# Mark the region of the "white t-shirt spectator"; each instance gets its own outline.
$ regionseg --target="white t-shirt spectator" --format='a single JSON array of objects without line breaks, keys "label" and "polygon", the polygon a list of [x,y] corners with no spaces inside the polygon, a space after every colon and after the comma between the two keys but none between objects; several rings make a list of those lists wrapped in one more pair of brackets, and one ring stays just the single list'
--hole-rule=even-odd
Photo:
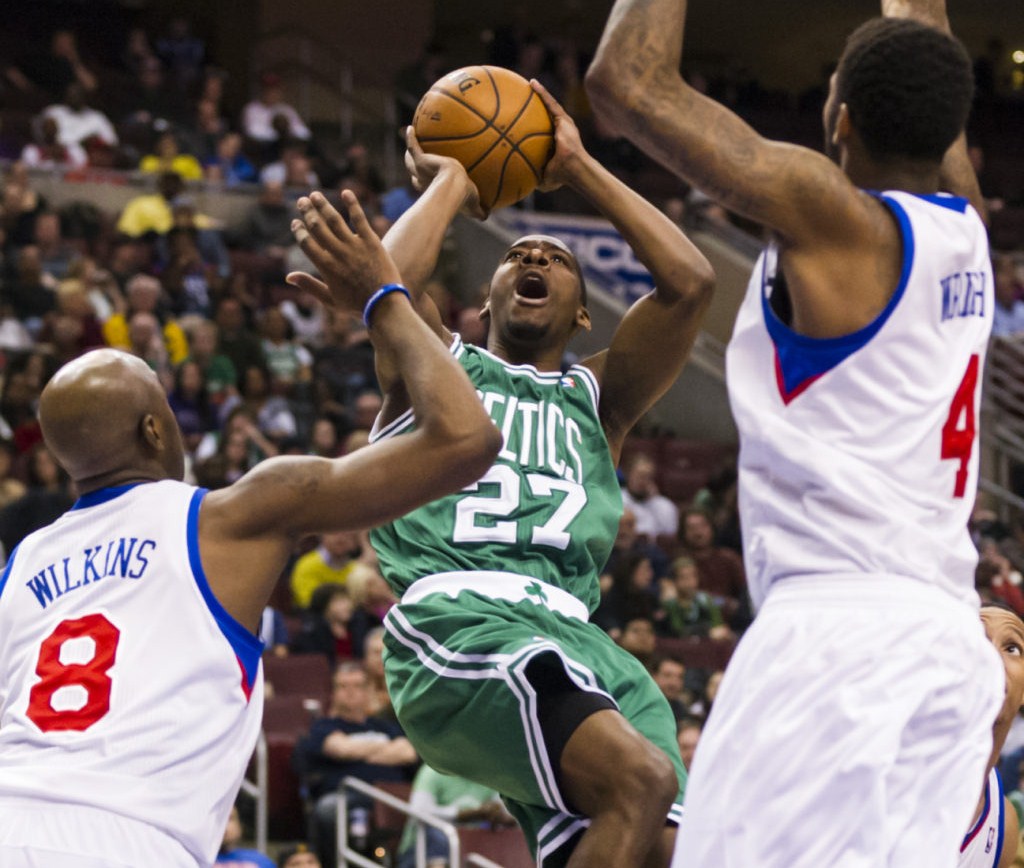
[{"label": "white t-shirt spectator", "polygon": [[291,137],[306,140],[312,135],[295,109],[287,103],[279,102],[268,105],[257,99],[247,104],[243,111],[243,126],[245,134],[252,139],[263,142],[275,141],[278,137],[272,123],[275,116],[282,115],[288,120]]},{"label": "white t-shirt spectator", "polygon": [[75,168],[84,168],[88,162],[88,157],[84,149],[76,143],[62,145],[64,152],[62,159],[54,159],[53,154],[48,154],[39,146],[35,144],[29,144],[24,147],[21,153],[21,161],[30,168],[51,169],[59,166]]},{"label": "white t-shirt spectator", "polygon": [[66,105],[54,104],[45,109],[43,115],[54,119],[58,125],[58,141],[65,146],[80,144],[94,136],[111,147],[118,145],[118,136],[111,122],[102,112],[88,107],[76,111]]},{"label": "white t-shirt spectator", "polygon": [[659,494],[654,494],[641,501],[634,498],[625,486],[622,490],[623,505],[636,515],[636,532],[653,540],[660,534],[676,535],[678,529],[679,515],[677,506],[668,498]]}]

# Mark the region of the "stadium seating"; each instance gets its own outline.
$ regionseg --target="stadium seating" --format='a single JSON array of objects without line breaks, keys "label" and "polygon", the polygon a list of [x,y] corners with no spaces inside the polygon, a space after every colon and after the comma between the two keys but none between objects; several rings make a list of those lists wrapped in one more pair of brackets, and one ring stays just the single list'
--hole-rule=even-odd
[{"label": "stadium seating", "polygon": [[458,829],[464,864],[466,854],[478,854],[506,868],[534,868],[535,862],[527,847],[523,832],[517,827],[499,829],[471,828]]},{"label": "stadium seating", "polygon": [[306,654],[282,658],[267,656],[263,659],[265,680],[273,686],[274,696],[297,695],[322,702],[330,694],[331,682],[331,672],[326,658],[319,654]]},{"label": "stadium seating", "polygon": [[735,641],[727,639],[714,639],[695,637],[682,638],[658,637],[656,646],[658,654],[680,660],[685,666],[711,671],[724,670],[735,647]]}]

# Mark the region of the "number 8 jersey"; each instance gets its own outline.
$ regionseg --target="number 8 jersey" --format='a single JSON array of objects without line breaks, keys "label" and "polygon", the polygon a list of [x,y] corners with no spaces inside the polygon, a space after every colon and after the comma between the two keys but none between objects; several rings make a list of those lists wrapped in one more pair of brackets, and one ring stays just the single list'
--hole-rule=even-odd
[{"label": "number 8 jersey", "polygon": [[927,196],[888,191],[880,196],[898,224],[903,244],[902,274],[891,300],[875,321],[853,334],[833,339],[814,339],[796,334],[776,315],[770,297],[780,274],[774,246],[764,252],[756,265],[727,353],[727,375],[731,404],[740,434],[740,507],[748,581],[755,604],[761,605],[772,583],[795,575],[892,575],[929,582],[976,606],[973,571],[978,557],[967,531],[978,479],[978,415],[982,369],[993,316],[993,282],[985,227],[967,200],[942,194]]},{"label": "number 8 jersey", "polygon": [[[610,553],[622,507],[621,494],[606,439],[598,417],[598,384],[591,370],[576,364],[567,373],[541,372],[531,365],[510,365],[482,348],[463,344],[457,334],[450,350],[466,371],[503,438],[503,448],[489,471],[476,483],[455,494],[434,501],[371,533],[383,574],[399,596],[421,577],[453,571],[488,570],[519,573],[568,591],[593,611],[599,600],[598,573]],[[413,427],[411,409],[374,433],[374,439],[393,436]]]},{"label": "number 8 jersey", "polygon": [[[40,814],[59,816],[60,805],[96,807],[160,831],[169,855],[161,864],[210,864],[216,855],[228,816],[258,736],[262,712],[261,642],[223,610],[209,588],[199,559],[198,518],[204,490],[170,480],[104,489],[86,495],[53,524],[30,535],[13,551],[0,581],[0,829],[6,800],[23,807],[38,802]],[[110,841],[110,859],[121,852],[117,841]]]}]

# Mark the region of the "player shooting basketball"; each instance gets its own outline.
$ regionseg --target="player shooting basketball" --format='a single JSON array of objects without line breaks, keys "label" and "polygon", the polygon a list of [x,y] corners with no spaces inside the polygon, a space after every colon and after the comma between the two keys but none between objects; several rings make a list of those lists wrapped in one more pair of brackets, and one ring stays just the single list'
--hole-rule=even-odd
[{"label": "player shooting basketball", "polygon": [[[615,467],[627,431],[678,377],[711,296],[710,265],[667,217],[611,175],[584,151],[572,119],[536,84],[556,120],[556,150],[544,175],[547,185],[569,184],[609,217],[651,273],[657,288],[628,310],[607,349],[562,373],[560,363],[571,336],[590,323],[579,264],[563,243],[543,235],[521,238],[506,251],[492,279],[484,314],[491,324],[486,349],[466,345],[444,327],[434,303],[421,290],[435,265],[446,229],[464,203],[475,204],[476,192],[459,162],[423,153],[410,132],[408,161],[424,193],[384,239],[430,328],[465,368],[505,438],[502,452],[480,482],[372,532],[384,575],[402,600],[386,617],[386,676],[398,718],[423,759],[434,768],[480,782],[499,791],[546,868],[667,866],[685,779],[670,707],[641,664],[586,619],[599,602],[598,571],[608,557],[622,507]],[[388,396],[374,435],[377,440],[403,435],[415,424],[388,353],[378,353],[378,372]],[[313,233],[328,240],[339,218],[319,194],[299,206],[324,217]],[[291,280],[316,288],[312,277],[293,275]]]},{"label": "player shooting basketball", "polygon": [[729,110],[692,89],[680,75],[686,0],[617,0],[587,79],[594,106],[634,142],[723,205],[769,227],[775,239],[757,263],[727,354],[730,398],[741,436],[740,503],[748,581],[760,614],[730,663],[696,754],[674,861],[675,866],[951,866],[978,796],[962,782],[981,779],[1004,681],[993,652],[979,632],[973,578],[977,555],[966,529],[977,486],[979,382],[992,320],[992,281],[985,227],[970,202],[981,202],[963,142],[972,89],[970,58],[950,33],[942,0],[882,0],[885,17],[868,22],[850,36],[833,79],[824,119],[827,141],[839,164],[806,148],[765,140]]}]

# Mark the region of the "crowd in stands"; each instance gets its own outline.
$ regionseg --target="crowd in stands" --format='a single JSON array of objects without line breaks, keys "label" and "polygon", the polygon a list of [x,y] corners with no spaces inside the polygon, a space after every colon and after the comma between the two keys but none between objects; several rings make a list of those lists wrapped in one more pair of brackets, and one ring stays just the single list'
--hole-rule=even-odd
[{"label": "crowd in stands", "polygon": [[[355,189],[382,233],[415,195],[404,183],[388,190],[366,146],[348,141],[333,160],[286,97],[279,77],[267,72],[242,111],[232,118],[224,105],[224,78],[185,19],[175,19],[161,36],[133,28],[123,48],[117,88],[104,87],[110,76],[81,59],[73,31],[55,31],[47,48],[18,58],[3,71],[3,93],[31,111],[28,124],[6,123],[0,133],[0,155],[15,160],[4,170],[0,203],[0,544],[6,554],[31,531],[52,521],[70,507],[76,494],[43,443],[35,412],[41,390],[58,366],[95,346],[117,347],[145,359],[162,381],[188,449],[187,480],[213,489],[228,485],[265,458],[285,454],[345,455],[364,445],[381,404],[367,331],[358,316],[325,309],[313,298],[284,285],[284,274],[304,261],[289,231],[295,194],[320,186]],[[753,618],[741,563],[734,454],[728,448],[695,460],[687,486],[667,486],[665,437],[635,439],[622,468],[624,512],[601,582],[601,601],[593,619],[649,667],[676,715],[683,761],[688,765],[732,647]],[[394,601],[364,532],[327,534],[301,547],[262,621],[262,634],[271,656],[320,655],[334,673],[328,697],[313,695],[320,710],[294,751],[299,784],[310,808],[313,849],[283,853],[278,864],[289,868],[331,867],[336,788],[343,775],[412,784],[417,805],[433,805],[439,817],[500,825],[509,820],[489,795],[421,768],[391,709],[383,677],[382,619]],[[488,60],[540,78],[585,126],[593,150],[622,172],[641,166],[639,156],[606,133],[587,107],[581,84],[586,59],[571,44],[546,42],[513,27],[493,33]],[[82,201],[55,207],[35,187],[31,168],[72,170],[115,168],[151,175],[153,183],[113,215]],[[1009,527],[979,509],[973,528],[982,557],[976,580],[983,597],[1002,599],[1024,616],[1024,526]],[[996,258],[996,336],[1024,334],[1024,240],[1008,233]],[[199,210],[188,185],[199,182],[228,189],[252,184],[250,209],[238,226],[225,227]],[[442,47],[433,44],[399,76],[395,96],[405,121],[422,92],[448,68]],[[700,218],[723,227],[737,221],[697,192],[678,187],[665,208],[681,224]],[[706,80],[707,92],[751,112],[781,102],[749,81]],[[458,304],[441,283],[431,289],[448,324],[477,342],[483,340],[475,306]],[[1024,190],[981,173],[994,213],[1013,213]],[[218,864],[271,864],[237,846],[242,833],[234,816]],[[368,806],[356,800],[349,818],[356,837]],[[823,95],[807,92],[797,102],[809,112]],[[555,196],[547,206],[573,208],[579,203]],[[443,860],[440,841],[430,840],[432,858]]]}]

